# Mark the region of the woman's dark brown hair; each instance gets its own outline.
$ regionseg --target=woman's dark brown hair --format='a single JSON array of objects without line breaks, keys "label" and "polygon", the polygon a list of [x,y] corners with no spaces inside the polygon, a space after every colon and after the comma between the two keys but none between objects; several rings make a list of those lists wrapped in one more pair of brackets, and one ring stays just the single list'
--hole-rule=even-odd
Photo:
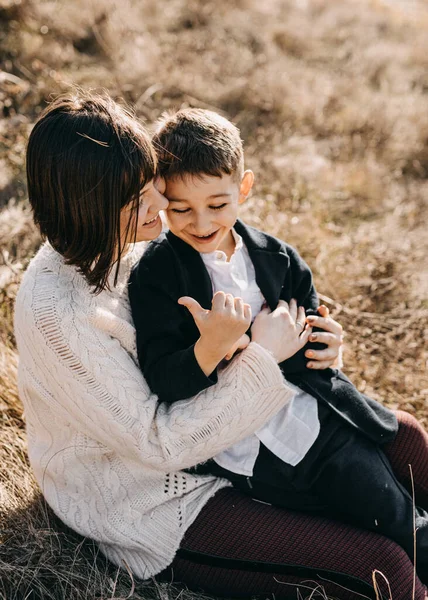
[{"label": "woman's dark brown hair", "polygon": [[[120,260],[126,246],[125,240],[135,239],[140,191],[156,174],[157,159],[148,134],[127,109],[119,105],[106,95],[97,95],[81,92],[57,98],[44,110],[30,134],[27,151],[27,174],[29,198],[36,222],[42,234],[65,259],[67,264],[76,264],[96,293],[109,286],[107,280],[112,267],[116,263],[115,284],[117,279]],[[121,209],[131,203],[130,220],[125,234],[121,240],[120,215]]]}]

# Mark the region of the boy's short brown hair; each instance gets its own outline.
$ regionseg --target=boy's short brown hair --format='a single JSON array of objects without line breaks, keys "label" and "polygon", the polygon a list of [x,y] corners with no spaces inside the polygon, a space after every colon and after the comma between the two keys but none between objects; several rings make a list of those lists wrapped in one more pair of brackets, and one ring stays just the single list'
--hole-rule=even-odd
[{"label": "boy's short brown hair", "polygon": [[220,177],[225,174],[234,175],[240,179],[243,172],[243,147],[238,128],[225,118],[210,110],[187,108],[174,113],[165,113],[158,122],[158,126],[153,139],[158,155],[158,164],[159,174],[165,178],[184,177],[188,175],[201,176],[205,175]]},{"label": "boy's short brown hair", "polygon": [[120,221],[121,208],[131,205],[130,218],[125,236],[135,239],[140,189],[156,176],[157,160],[149,135],[128,110],[115,102],[108,95],[77,91],[56,99],[41,114],[30,135],[27,150],[27,170],[28,192],[35,220],[42,234],[65,259],[66,263],[77,266],[96,293],[105,288],[112,266],[116,263],[116,282],[120,260],[126,244],[121,240]]}]

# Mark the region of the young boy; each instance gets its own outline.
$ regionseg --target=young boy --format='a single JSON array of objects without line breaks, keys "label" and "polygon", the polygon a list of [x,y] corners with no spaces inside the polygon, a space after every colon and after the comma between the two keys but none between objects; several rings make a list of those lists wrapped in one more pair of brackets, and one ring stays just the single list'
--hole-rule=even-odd
[{"label": "young boy", "polygon": [[[154,140],[160,156],[160,173],[165,179],[169,207],[166,212],[169,231],[151,244],[131,275],[129,294],[136,329],[139,361],[150,386],[167,403],[193,396],[216,381],[216,365],[210,366],[199,346],[201,337],[192,315],[177,299],[191,296],[205,309],[210,308],[214,292],[226,292],[250,305],[254,318],[265,304],[273,311],[280,300],[285,300],[295,312],[292,297],[308,312],[318,310],[318,301],[310,270],[293,247],[237,220],[239,206],[247,197],[253,184],[253,172],[243,169],[243,151],[239,131],[232,123],[211,111],[188,109],[166,117],[161,122]],[[236,444],[196,470],[226,477],[237,487],[258,499],[292,509],[313,511],[338,517],[365,528],[378,531],[394,539],[413,556],[413,500],[397,479],[380,447],[396,435],[397,424],[394,414],[380,404],[360,393],[342,373],[334,369],[312,370],[307,368],[306,345],[280,365],[285,377],[295,386],[296,393],[292,401],[254,435]],[[417,570],[422,581],[428,582],[428,513],[416,508]]]}]

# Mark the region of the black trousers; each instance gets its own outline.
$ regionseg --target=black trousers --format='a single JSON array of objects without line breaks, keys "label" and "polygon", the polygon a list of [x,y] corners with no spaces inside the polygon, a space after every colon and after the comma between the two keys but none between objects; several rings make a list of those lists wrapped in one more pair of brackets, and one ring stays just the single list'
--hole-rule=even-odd
[{"label": "black trousers", "polygon": [[282,461],[262,444],[252,477],[245,477],[224,469],[212,461],[203,466],[204,471],[229,479],[235,487],[256,499],[289,509],[316,513],[342,520],[368,530],[376,531],[392,539],[404,548],[412,560],[414,560],[414,524],[416,528],[416,563],[418,576],[424,583],[428,584],[428,513],[422,509],[414,506],[412,498],[396,477],[387,458],[381,449],[337,416],[326,406],[319,404],[320,433],[316,441],[302,461],[294,467]]}]

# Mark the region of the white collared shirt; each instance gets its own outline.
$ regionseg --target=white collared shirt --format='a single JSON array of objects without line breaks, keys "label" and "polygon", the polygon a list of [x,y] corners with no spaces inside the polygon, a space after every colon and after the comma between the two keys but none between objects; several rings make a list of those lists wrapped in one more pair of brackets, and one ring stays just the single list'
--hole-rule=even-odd
[{"label": "white collared shirt", "polygon": [[[232,472],[251,477],[259,451],[261,440],[268,449],[285,462],[294,466],[302,460],[318,436],[320,428],[316,399],[287,381],[288,385],[294,388],[296,392],[291,401],[254,434],[242,440],[213,458],[222,467]],[[228,262],[225,252],[215,251],[211,253],[202,253],[201,257],[208,271],[213,287],[213,292],[222,291],[240,297],[251,306],[253,319],[258,315],[264,302],[264,298],[255,280],[255,270],[242,237],[232,230],[235,241],[235,251]]]}]

